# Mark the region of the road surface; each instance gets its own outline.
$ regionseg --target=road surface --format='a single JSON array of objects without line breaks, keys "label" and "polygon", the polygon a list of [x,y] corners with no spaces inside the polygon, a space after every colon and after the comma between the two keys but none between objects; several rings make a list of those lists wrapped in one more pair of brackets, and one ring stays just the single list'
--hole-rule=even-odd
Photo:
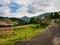
[{"label": "road surface", "polygon": [[60,31],[58,25],[59,24],[54,23],[53,26],[49,27],[47,28],[49,29],[47,29],[35,37],[29,40],[24,41],[20,42],[17,42],[13,45],[60,45]]}]

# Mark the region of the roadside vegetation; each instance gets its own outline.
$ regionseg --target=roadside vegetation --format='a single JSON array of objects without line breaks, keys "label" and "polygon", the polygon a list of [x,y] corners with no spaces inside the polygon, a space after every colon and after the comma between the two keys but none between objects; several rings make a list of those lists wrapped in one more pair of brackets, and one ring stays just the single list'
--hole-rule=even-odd
[{"label": "roadside vegetation", "polygon": [[[51,15],[45,16],[42,18],[31,17],[28,23],[26,20],[26,22],[23,20],[19,18],[7,18],[7,22],[9,20],[13,23],[14,27],[14,31],[12,35],[0,35],[0,45],[12,45],[17,42],[20,41],[29,39],[34,37],[40,33],[48,26],[51,24],[52,19],[60,19],[60,14],[57,12],[55,12],[53,16],[53,13],[49,14]],[[4,19],[6,19],[5,17]]]},{"label": "roadside vegetation", "polygon": [[14,31],[13,35],[0,35],[0,45],[11,45],[15,43],[16,42],[29,39],[34,37],[38,34],[43,31],[44,28],[40,27],[36,26],[38,25],[32,24],[30,25],[20,26],[14,27]]}]

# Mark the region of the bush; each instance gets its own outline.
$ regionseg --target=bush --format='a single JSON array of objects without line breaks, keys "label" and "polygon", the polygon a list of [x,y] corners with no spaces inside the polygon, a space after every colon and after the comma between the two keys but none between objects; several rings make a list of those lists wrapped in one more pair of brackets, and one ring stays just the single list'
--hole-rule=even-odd
[{"label": "bush", "polygon": [[46,28],[48,25],[48,23],[43,23],[42,22],[41,27]]},{"label": "bush", "polygon": [[38,24],[39,23],[39,19],[34,17],[33,16],[30,20],[30,24]]},{"label": "bush", "polygon": [[0,34],[0,38],[6,38],[10,37],[10,35],[4,34]]}]

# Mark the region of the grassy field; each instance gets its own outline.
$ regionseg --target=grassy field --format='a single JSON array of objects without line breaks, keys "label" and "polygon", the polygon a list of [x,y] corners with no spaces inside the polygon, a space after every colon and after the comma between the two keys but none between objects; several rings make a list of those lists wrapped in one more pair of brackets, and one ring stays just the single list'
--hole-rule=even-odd
[{"label": "grassy field", "polygon": [[14,31],[13,35],[0,35],[0,45],[12,45],[16,42],[28,39],[33,37],[40,33],[42,30],[43,32],[43,28],[37,27],[38,26],[33,24],[31,25],[20,26],[14,27]]}]

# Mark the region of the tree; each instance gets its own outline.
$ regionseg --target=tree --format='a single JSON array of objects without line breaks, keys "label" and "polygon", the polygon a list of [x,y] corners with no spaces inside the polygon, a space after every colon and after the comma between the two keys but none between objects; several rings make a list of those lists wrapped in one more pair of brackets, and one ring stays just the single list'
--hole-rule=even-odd
[{"label": "tree", "polygon": [[18,21],[14,21],[12,22],[14,26],[16,26],[20,23]]},{"label": "tree", "polygon": [[30,24],[38,24],[40,22],[38,20],[40,19],[33,17],[30,19]]},{"label": "tree", "polygon": [[54,18],[54,13],[51,13],[48,17],[50,20]]},{"label": "tree", "polygon": [[55,19],[59,18],[59,14],[60,13],[56,12],[54,14],[54,19]]}]

